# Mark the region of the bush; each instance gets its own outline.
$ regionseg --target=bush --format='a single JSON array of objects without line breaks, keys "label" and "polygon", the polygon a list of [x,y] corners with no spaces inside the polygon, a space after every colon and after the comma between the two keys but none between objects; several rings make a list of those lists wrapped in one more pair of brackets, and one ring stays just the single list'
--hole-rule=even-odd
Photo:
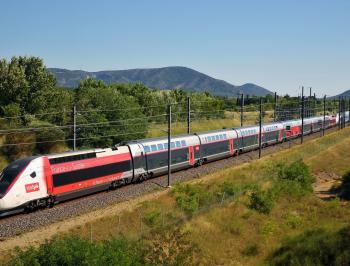
[{"label": "bush", "polygon": [[251,193],[250,197],[250,201],[249,208],[257,211],[261,213],[267,214],[270,213],[273,208],[274,204],[274,196],[272,192],[272,190],[265,191],[259,190],[261,189],[257,189]]},{"label": "bush", "polygon": [[153,227],[154,226],[159,226],[162,222],[162,215],[161,210],[157,209],[156,210],[152,210],[146,213],[145,212],[144,219],[145,223],[149,226]]},{"label": "bush", "polygon": [[224,181],[220,186],[220,195],[225,194],[225,196],[232,197],[234,197],[238,195],[239,189],[234,183],[229,181]]},{"label": "bush", "polygon": [[278,266],[306,265],[350,265],[350,227],[346,227],[336,232],[332,232],[321,229],[306,232],[301,235],[287,241],[268,258],[269,264]]},{"label": "bush", "polygon": [[173,191],[173,195],[175,196],[177,207],[186,212],[187,214],[192,215],[199,210],[200,206],[201,207],[209,206],[213,202],[215,198],[212,193],[211,193],[201,185],[179,184],[177,184]]},{"label": "bush", "polygon": [[350,199],[350,171],[349,171],[345,173],[342,178],[341,191],[340,195],[341,197],[342,198],[348,200]]},{"label": "bush", "polygon": [[277,171],[277,181],[274,187],[275,192],[281,195],[285,195],[294,196],[298,197],[303,196],[313,191],[312,185],[315,180],[313,176],[310,173],[309,167],[301,160],[298,160],[288,165],[288,164],[284,163],[280,163],[276,165]]},{"label": "bush", "polygon": [[112,239],[101,243],[97,242],[91,242],[76,236],[69,236],[71,237],[56,238],[41,245],[37,248],[32,247],[24,251],[17,249],[12,255],[9,265],[48,265],[52,266],[59,265],[73,265],[77,266],[84,265],[143,265],[142,256],[141,258],[142,252],[137,244],[122,237]]},{"label": "bush", "polygon": [[278,225],[274,222],[270,220],[268,221],[266,221],[263,225],[260,231],[260,233],[264,236],[269,236],[273,234],[277,229]]},{"label": "bush", "polygon": [[293,229],[295,229],[299,227],[302,224],[303,220],[299,215],[291,213],[287,213],[284,217],[286,221],[287,226]]}]

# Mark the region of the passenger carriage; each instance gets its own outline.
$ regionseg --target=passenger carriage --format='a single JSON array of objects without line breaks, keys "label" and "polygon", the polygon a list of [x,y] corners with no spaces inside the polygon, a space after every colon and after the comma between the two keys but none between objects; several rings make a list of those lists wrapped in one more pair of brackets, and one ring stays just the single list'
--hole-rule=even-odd
[{"label": "passenger carriage", "polygon": [[257,126],[248,126],[250,127],[236,128],[235,130],[237,134],[237,143],[239,152],[243,152],[255,149],[259,146],[259,127]]},{"label": "passenger carriage", "polygon": [[296,119],[298,120],[291,120],[282,122],[282,124],[284,128],[285,134],[285,138],[288,139],[295,138],[301,135],[301,131],[302,121],[301,119]]},{"label": "passenger carriage", "polygon": [[200,154],[201,160],[205,162],[207,161],[211,161],[227,157],[236,153],[237,149],[237,145],[236,141],[238,136],[236,130],[231,129],[219,130],[196,134],[200,141]]},{"label": "passenger carriage", "polygon": [[[159,175],[166,173],[168,168],[168,141],[167,137],[160,138],[146,139],[128,143],[133,158],[135,162],[135,174],[140,176],[144,175],[148,175],[152,176]],[[198,137],[194,135],[184,135],[180,136],[172,137],[170,142],[171,150],[171,160],[172,170],[174,171],[193,166],[197,162],[200,160],[200,142]]]},{"label": "passenger carriage", "polygon": [[285,137],[285,133],[284,128],[282,123],[270,123],[272,124],[267,124],[262,126],[262,142],[263,146],[266,146],[271,144],[275,144],[281,142],[282,142]]}]

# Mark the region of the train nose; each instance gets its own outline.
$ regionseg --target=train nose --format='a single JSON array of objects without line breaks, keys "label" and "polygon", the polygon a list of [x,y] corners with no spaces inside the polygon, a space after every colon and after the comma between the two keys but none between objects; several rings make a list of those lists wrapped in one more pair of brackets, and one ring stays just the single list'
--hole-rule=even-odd
[{"label": "train nose", "polygon": [[0,199],[0,213],[4,208],[3,203],[3,199]]}]

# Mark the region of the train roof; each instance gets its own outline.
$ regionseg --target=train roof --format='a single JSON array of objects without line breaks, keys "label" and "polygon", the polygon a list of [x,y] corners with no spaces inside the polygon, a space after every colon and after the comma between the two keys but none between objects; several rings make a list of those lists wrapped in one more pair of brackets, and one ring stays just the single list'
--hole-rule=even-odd
[{"label": "train roof", "polygon": [[[162,140],[166,140],[169,138],[166,136],[163,137],[147,138],[143,139],[135,140],[133,140],[126,142],[126,144],[130,144],[144,142],[150,142]],[[180,135],[173,135],[172,134],[171,139],[185,138],[189,138],[194,137],[196,136],[193,134],[182,134]]]},{"label": "train roof", "polygon": [[59,153],[57,153],[46,155],[49,159],[54,158],[68,156],[84,154],[91,153],[97,153],[107,151],[105,150],[110,149],[112,148],[101,149],[103,148],[99,148],[97,149],[82,150],[76,151],[70,151]]},{"label": "train roof", "polygon": [[224,132],[229,131],[231,130],[232,132],[233,128],[225,128],[227,129],[214,130],[199,132],[193,133],[196,135],[208,134],[212,134]]}]

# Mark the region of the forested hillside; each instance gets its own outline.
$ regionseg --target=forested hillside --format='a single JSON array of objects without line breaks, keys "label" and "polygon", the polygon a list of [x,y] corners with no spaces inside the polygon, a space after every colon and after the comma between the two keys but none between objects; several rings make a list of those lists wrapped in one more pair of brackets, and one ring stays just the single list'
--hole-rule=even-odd
[{"label": "forested hillside", "polygon": [[145,69],[112,70],[108,71],[89,72],[80,70],[71,70],[56,68],[50,68],[49,71],[53,73],[56,78],[59,85],[66,87],[77,87],[80,81],[89,78],[94,78],[103,81],[108,84],[119,83],[138,83],[140,82],[151,88],[166,89],[164,90],[182,89],[189,92],[203,92],[207,91],[216,96],[237,96],[237,94],[242,93],[247,95],[264,96],[273,93],[265,88],[249,83],[239,86],[233,85],[223,80],[216,79],[204,74],[190,68],[174,66],[174,67],[153,68]]}]

